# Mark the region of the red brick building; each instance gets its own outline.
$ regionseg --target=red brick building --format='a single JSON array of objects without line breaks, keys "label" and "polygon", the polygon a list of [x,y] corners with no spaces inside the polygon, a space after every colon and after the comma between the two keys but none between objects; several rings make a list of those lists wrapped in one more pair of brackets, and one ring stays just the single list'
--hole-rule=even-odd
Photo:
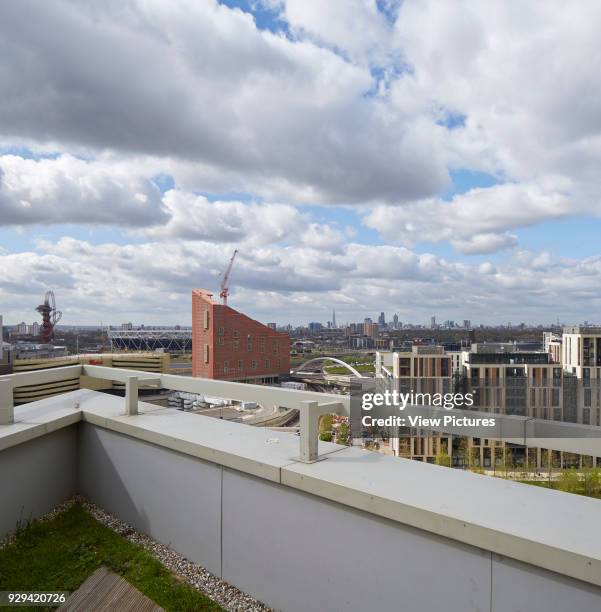
[{"label": "red brick building", "polygon": [[290,339],[288,335],[276,331],[229,307],[216,302],[212,298],[212,294],[202,289],[195,289],[192,293],[192,376],[215,379],[232,380],[261,384],[277,382],[281,376],[289,376],[290,366]]}]

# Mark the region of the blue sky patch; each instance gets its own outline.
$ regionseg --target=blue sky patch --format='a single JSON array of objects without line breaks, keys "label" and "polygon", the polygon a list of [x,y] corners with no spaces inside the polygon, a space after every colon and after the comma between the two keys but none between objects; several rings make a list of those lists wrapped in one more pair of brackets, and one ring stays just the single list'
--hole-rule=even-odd
[{"label": "blue sky patch", "polygon": [[218,0],[219,3],[233,9],[237,8],[252,15],[255,21],[257,28],[261,30],[266,30],[275,33],[280,33],[289,34],[288,24],[279,18],[279,14],[278,10],[266,6],[257,0]]}]

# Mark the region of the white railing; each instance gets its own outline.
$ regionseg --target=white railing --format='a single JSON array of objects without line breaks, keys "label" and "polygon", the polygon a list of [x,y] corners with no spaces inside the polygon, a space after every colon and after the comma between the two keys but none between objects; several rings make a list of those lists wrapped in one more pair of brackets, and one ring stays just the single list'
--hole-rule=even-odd
[{"label": "white railing", "polygon": [[269,405],[300,410],[300,445],[298,461],[309,463],[319,460],[318,451],[318,424],[320,415],[332,413],[350,415],[350,398],[346,396],[224,381],[189,377],[169,374],[161,374],[95,365],[76,365],[65,367],[14,374],[0,378],[0,425],[13,423],[14,417],[13,389],[38,384],[44,384],[61,381],[66,376],[83,375],[93,378],[117,382],[125,384],[125,413],[133,416],[138,414],[138,392],[140,388],[154,387],[220,397],[238,401],[251,401],[263,405]]},{"label": "white railing", "polygon": [[[61,381],[68,377],[81,375],[125,384],[125,413],[133,416],[138,413],[138,389],[152,387],[201,394],[298,410],[300,415],[300,445],[298,461],[312,463],[319,460],[318,449],[318,431],[319,417],[324,414],[337,414],[350,416],[350,396],[330,394],[168,374],[163,374],[93,365],[76,365],[50,369],[18,373],[0,377],[0,426],[14,422],[13,390],[18,388]],[[418,415],[426,417],[440,417],[448,415],[494,417],[498,425],[486,437],[530,446],[585,455],[601,456],[601,428],[588,425],[538,419],[527,417],[458,410],[447,410],[429,406],[406,406],[403,416]],[[450,426],[443,427],[420,427],[420,429],[457,435],[482,437],[482,429]]]},{"label": "white railing", "polygon": [[133,370],[127,370],[98,366],[83,365],[83,373],[90,377],[126,383],[126,414],[137,415],[138,391],[140,387],[156,386],[167,389],[214,396],[240,401],[249,401],[264,405],[272,405],[300,410],[300,447],[298,461],[312,463],[319,460],[318,441],[319,417],[324,414],[350,414],[350,398],[346,396],[277,388],[273,387],[208,379],[194,378],[175,375],[143,373]]}]

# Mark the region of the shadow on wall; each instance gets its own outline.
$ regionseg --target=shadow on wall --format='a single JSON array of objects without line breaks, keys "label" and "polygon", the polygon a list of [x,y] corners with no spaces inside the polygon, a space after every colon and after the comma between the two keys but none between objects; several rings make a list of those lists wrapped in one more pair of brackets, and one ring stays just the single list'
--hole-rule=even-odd
[{"label": "shadow on wall", "polygon": [[220,466],[86,423],[79,423],[79,466],[77,486],[80,493],[99,506],[130,524],[136,529],[173,548],[191,560],[201,564],[217,576],[221,575],[221,502],[222,470]]}]

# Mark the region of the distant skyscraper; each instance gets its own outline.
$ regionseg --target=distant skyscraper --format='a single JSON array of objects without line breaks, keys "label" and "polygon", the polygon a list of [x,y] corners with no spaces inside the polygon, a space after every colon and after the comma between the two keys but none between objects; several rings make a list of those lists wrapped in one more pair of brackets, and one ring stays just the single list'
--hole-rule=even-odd
[{"label": "distant skyscraper", "polygon": [[464,328],[467,329],[471,329],[471,321],[469,320],[464,320],[463,323]]},{"label": "distant skyscraper", "polygon": [[378,318],[378,324],[381,326],[385,326],[386,324],[385,317],[385,313],[383,312],[381,312]]},{"label": "distant skyscraper", "polygon": [[393,317],[393,327],[394,329],[398,329],[399,327],[399,319],[398,314],[395,313]]},{"label": "distant skyscraper", "polygon": [[368,336],[374,339],[378,338],[378,325],[373,323],[365,323],[363,333],[364,331],[364,335]]},{"label": "distant skyscraper", "polygon": [[335,310],[333,310],[332,321],[332,327],[335,328],[337,327],[336,323],[336,319]]},{"label": "distant skyscraper", "polygon": [[436,328],[436,318],[435,316],[431,316],[431,328],[434,329]]}]

